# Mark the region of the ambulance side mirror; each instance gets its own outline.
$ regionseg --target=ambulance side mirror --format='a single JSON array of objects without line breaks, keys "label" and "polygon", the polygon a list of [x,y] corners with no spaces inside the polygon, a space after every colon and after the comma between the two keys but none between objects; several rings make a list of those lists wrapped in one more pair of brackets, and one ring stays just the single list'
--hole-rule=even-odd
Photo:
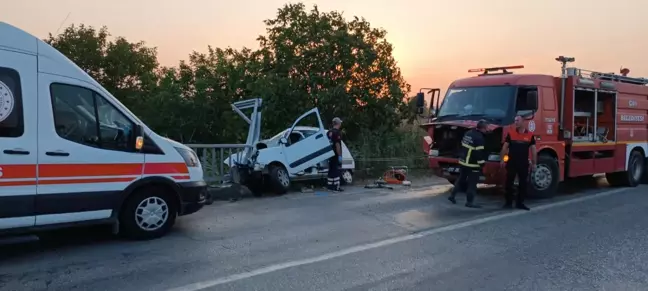
[{"label": "ambulance side mirror", "polygon": [[136,125],[134,129],[135,143],[135,147],[136,151],[140,151],[143,147],[144,143],[144,131],[142,126],[138,124],[139,125]]}]

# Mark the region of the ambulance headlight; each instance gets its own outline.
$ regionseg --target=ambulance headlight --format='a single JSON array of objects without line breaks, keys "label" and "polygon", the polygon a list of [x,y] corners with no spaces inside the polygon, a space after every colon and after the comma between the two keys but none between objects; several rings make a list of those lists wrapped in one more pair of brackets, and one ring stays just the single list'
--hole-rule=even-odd
[{"label": "ambulance headlight", "polygon": [[196,154],[193,150],[185,149],[176,147],[177,152],[181,155],[187,166],[188,167],[196,167],[200,166],[198,158]]}]

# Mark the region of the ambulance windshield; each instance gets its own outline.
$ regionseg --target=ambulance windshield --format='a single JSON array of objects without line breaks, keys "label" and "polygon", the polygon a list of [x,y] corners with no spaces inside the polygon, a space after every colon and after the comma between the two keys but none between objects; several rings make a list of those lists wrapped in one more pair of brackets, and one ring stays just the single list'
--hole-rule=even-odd
[{"label": "ambulance windshield", "polygon": [[488,87],[477,87],[455,88],[448,90],[439,111],[438,116],[439,121],[456,120],[472,120],[487,119],[493,122],[501,121],[508,115],[516,93],[516,88],[513,86],[492,86]]}]

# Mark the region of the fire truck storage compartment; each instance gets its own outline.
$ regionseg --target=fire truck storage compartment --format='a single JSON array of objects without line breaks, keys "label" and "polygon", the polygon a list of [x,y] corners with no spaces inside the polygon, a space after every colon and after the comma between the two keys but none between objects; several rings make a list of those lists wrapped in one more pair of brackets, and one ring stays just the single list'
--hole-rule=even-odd
[{"label": "fire truck storage compartment", "polygon": [[[438,125],[434,128],[432,149],[439,150],[439,157],[459,158],[461,143],[464,134],[471,129],[453,125]],[[485,134],[485,150],[488,155],[495,154],[499,155],[501,149],[503,137],[503,128],[497,128],[492,131]]]},{"label": "fire truck storage compartment", "polygon": [[616,92],[580,88],[576,88],[574,96],[573,133],[573,139],[574,143],[581,142],[596,142],[605,143],[615,140],[616,126],[615,122],[616,114]]},{"label": "fire truck storage compartment", "polygon": [[571,147],[571,160],[569,170],[569,176],[573,177],[601,173],[617,171],[618,165],[615,165],[615,153],[620,150],[613,142],[616,138],[616,92],[586,88],[576,88],[574,93],[573,136],[573,143]]}]

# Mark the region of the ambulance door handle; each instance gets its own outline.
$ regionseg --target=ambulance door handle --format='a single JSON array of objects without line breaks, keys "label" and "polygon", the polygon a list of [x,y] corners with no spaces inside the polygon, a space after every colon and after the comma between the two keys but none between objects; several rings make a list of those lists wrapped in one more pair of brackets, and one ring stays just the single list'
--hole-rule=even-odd
[{"label": "ambulance door handle", "polygon": [[12,149],[8,150],[4,150],[3,152],[4,154],[13,155],[29,155],[30,153],[31,152],[20,149]]},{"label": "ambulance door handle", "polygon": [[70,154],[66,152],[59,151],[56,151],[52,152],[46,152],[45,154],[49,156],[69,156]]}]

